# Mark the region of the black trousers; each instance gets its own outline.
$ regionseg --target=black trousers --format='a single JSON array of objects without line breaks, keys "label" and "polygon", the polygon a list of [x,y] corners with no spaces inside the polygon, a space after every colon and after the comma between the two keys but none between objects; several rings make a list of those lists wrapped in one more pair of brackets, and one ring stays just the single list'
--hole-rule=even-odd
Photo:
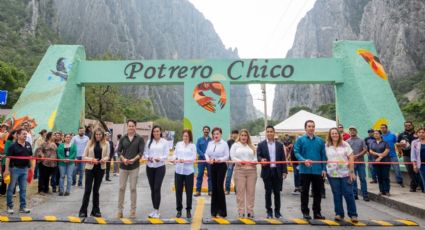
[{"label": "black trousers", "polygon": [[214,216],[220,215],[222,217],[226,217],[227,215],[226,201],[224,189],[224,184],[227,168],[227,167],[226,163],[216,163],[211,165],[211,178],[212,184],[211,207],[211,215]]},{"label": "black trousers", "polygon": [[176,199],[176,203],[177,211],[181,211],[183,208],[182,202],[183,192],[183,188],[185,188],[186,194],[186,210],[189,210],[188,211],[192,209],[192,199],[194,180],[194,175],[193,173],[189,175],[184,175],[175,173],[175,181]]},{"label": "black trousers", "polygon": [[0,182],[0,195],[6,195],[6,191],[7,185],[4,183],[3,178],[4,178],[3,176],[5,169],[5,165],[1,165],[1,170],[2,178]]},{"label": "black trousers", "polygon": [[85,189],[81,208],[80,209],[80,213],[84,213],[87,214],[87,209],[89,204],[90,196],[93,190],[93,196],[92,203],[93,201],[92,213],[100,213],[99,202],[99,191],[105,170],[101,169],[99,164],[98,168],[96,166],[91,170],[85,170]]},{"label": "black trousers", "polygon": [[159,209],[161,200],[161,189],[166,170],[165,165],[155,168],[146,167],[146,170],[149,184],[151,191],[151,198],[153,205],[154,209]]},{"label": "black trousers", "polygon": [[52,173],[51,179],[51,183],[52,189],[56,190],[56,189],[59,185],[60,178],[60,174],[59,167],[57,166],[55,167],[54,168],[54,169]]},{"label": "black trousers", "polygon": [[48,167],[43,164],[44,163],[39,163],[39,175],[38,188],[38,192],[42,192],[47,193],[49,192],[49,186],[50,178],[53,177],[53,176],[55,169],[54,167]]},{"label": "black trousers", "polygon": [[270,168],[270,175],[267,177],[263,178],[263,179],[265,190],[266,209],[268,213],[273,211],[272,210],[272,192],[274,196],[275,213],[276,212],[280,212],[281,206],[280,191],[281,193],[282,187],[282,177],[279,177],[276,167],[273,168]]},{"label": "black trousers", "polygon": [[[422,180],[419,173],[414,172],[412,164],[408,164],[404,165],[406,166],[408,173],[411,179],[410,186],[411,189],[415,190],[419,187],[420,191],[421,190],[423,189],[423,185]],[[405,162],[409,162],[411,161],[411,157],[409,156],[403,156],[404,163]]]},{"label": "black trousers", "polygon": [[[105,175],[106,179],[107,181],[110,177],[110,174],[111,162],[108,162],[106,164],[106,174],[105,172],[106,176]],[[108,160],[110,161],[110,159]]]},{"label": "black trousers", "polygon": [[300,174],[300,180],[302,188],[301,189],[301,210],[303,214],[309,214],[309,209],[308,205],[309,201],[309,196],[310,184],[312,184],[313,202],[313,213],[318,215],[321,211],[321,190],[322,192],[324,186],[323,179],[321,175],[311,174]]}]

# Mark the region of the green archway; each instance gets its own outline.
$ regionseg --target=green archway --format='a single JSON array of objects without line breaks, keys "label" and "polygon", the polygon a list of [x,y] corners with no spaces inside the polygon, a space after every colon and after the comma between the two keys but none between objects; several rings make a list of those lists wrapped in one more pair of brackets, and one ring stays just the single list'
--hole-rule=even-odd
[{"label": "green archway", "polygon": [[229,134],[230,104],[230,84],[266,83],[285,84],[301,84],[305,83],[330,84],[335,85],[337,120],[346,125],[356,125],[360,133],[366,133],[367,129],[384,122],[389,124],[393,130],[402,130],[404,119],[376,53],[373,43],[365,41],[339,41],[334,43],[333,58],[292,59],[247,59],[225,60],[145,60],[113,61],[85,61],[85,52],[83,46],[71,45],[51,45],[14,107],[10,116],[20,117],[28,115],[34,118],[38,124],[37,129],[60,130],[67,132],[75,132],[84,116],[84,86],[102,84],[150,84],[154,85],[175,84],[184,84],[184,126],[193,129],[195,136],[199,136],[203,125],[222,127],[224,134]]}]

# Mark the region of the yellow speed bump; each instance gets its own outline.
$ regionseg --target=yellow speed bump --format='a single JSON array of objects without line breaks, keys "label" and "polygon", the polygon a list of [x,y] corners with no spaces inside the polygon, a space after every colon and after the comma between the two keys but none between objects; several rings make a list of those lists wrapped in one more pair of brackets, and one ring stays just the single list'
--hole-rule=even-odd
[{"label": "yellow speed bump", "polygon": [[133,223],[130,219],[126,218],[122,218],[119,220],[121,220],[123,224],[133,224]]},{"label": "yellow speed bump", "polygon": [[246,218],[239,218],[239,222],[240,221],[245,224],[248,225],[255,225],[256,223],[256,222],[250,219]]},{"label": "yellow speed bump", "polygon": [[405,224],[407,226],[419,226],[417,223],[409,220],[405,220],[397,219],[395,221]]},{"label": "yellow speed bump", "polygon": [[395,226],[393,224],[385,221],[379,220],[371,220],[371,221],[376,223],[382,226]]},{"label": "yellow speed bump", "polygon": [[7,216],[0,216],[0,222],[9,222],[9,217]]},{"label": "yellow speed bump", "polygon": [[323,223],[327,224],[329,226],[340,226],[340,224],[336,222],[331,220],[324,219],[322,220],[318,220],[321,221]]},{"label": "yellow speed bump", "polygon": [[68,218],[69,222],[74,223],[81,223],[82,222],[80,218],[78,217],[70,216],[66,217]]},{"label": "yellow speed bump", "polygon": [[277,224],[278,225],[283,223],[280,221],[279,220],[266,218],[265,220],[264,218],[265,221],[271,224]]},{"label": "yellow speed bump", "polygon": [[309,224],[309,222],[303,219],[297,218],[292,218],[294,219],[289,219],[292,221],[296,223],[296,224],[305,225]]},{"label": "yellow speed bump", "polygon": [[148,218],[148,222],[149,220],[151,224],[164,224],[164,223],[161,219],[153,218]]},{"label": "yellow speed bump", "polygon": [[346,220],[347,222],[355,226],[360,226],[358,227],[363,226],[367,226],[367,224],[360,221],[359,221],[356,223],[355,223],[350,220]]},{"label": "yellow speed bump", "polygon": [[231,223],[227,220],[223,218],[212,218],[212,220],[219,224],[227,225]]},{"label": "yellow speed bump", "polygon": [[98,224],[107,224],[106,220],[104,218],[98,217],[93,218],[95,219]]},{"label": "yellow speed bump", "polygon": [[57,217],[55,216],[44,216],[44,220],[48,222],[56,222],[57,221]]},{"label": "yellow speed bump", "polygon": [[189,222],[185,220],[187,219],[181,218],[175,218],[173,219],[177,222],[175,223],[182,224],[186,224]]},{"label": "yellow speed bump", "polygon": [[33,220],[32,217],[28,216],[22,216],[20,218],[22,223],[23,222],[31,222]]}]

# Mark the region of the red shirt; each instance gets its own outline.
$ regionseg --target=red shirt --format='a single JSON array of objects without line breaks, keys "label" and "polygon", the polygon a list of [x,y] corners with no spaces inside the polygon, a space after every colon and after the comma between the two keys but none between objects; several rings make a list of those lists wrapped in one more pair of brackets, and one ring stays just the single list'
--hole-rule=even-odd
[{"label": "red shirt", "polygon": [[349,140],[351,136],[349,135],[351,134],[346,133],[345,131],[342,135],[344,141],[348,140],[348,138]]}]

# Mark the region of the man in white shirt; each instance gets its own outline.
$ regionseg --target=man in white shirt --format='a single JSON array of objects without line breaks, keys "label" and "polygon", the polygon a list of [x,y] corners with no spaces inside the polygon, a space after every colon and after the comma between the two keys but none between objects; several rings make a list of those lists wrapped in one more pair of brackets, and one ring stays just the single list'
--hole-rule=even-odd
[{"label": "man in white shirt", "polygon": [[[78,130],[78,135],[74,136],[71,141],[71,143],[75,144],[77,148],[77,160],[82,160],[82,157],[84,153],[84,151],[89,140],[89,137],[85,136],[84,133],[85,129],[81,126]],[[76,163],[76,165],[73,172],[73,186],[75,186],[77,181],[76,179],[76,175],[79,174],[78,182],[78,186],[82,188],[82,184],[84,173],[84,163]]]}]

